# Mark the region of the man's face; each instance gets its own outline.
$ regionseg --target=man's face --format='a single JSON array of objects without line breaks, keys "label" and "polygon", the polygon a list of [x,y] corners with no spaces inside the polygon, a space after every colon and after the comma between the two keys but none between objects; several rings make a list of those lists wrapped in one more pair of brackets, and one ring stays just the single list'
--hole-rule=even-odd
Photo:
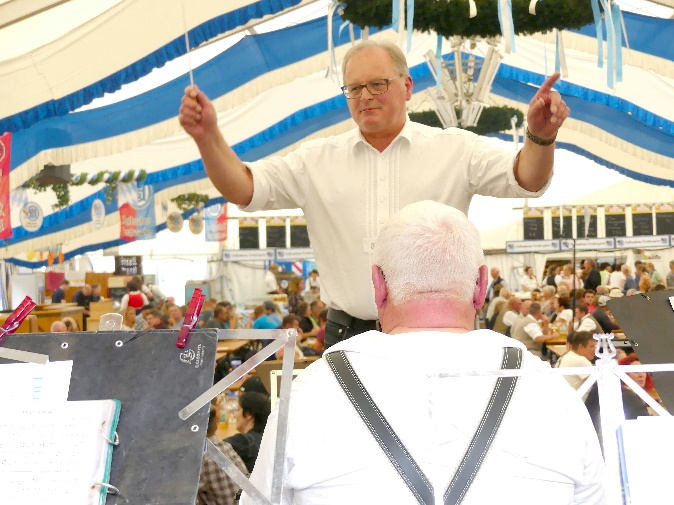
[{"label": "man's face", "polygon": [[496,268],[492,268],[490,272],[491,277],[494,279],[498,278],[499,274],[499,270]]},{"label": "man's face", "polygon": [[[367,88],[363,88],[361,96],[353,99],[346,99],[351,115],[365,136],[380,136],[397,135],[404,125],[406,118],[406,102],[411,98],[412,86],[412,79],[403,75],[389,82],[387,92],[377,95],[371,95]],[[376,47],[369,47],[359,51],[350,58],[345,69],[344,81],[346,85],[361,85],[377,79],[388,79],[400,75],[388,53],[384,49]]]},{"label": "man's face", "polygon": [[583,264],[584,269],[585,271],[589,271],[592,270],[592,265],[586,259]]},{"label": "man's face", "polygon": [[168,312],[170,316],[175,322],[178,322],[183,318],[181,309],[177,306],[173,305],[173,306],[169,307]]},{"label": "man's face", "polygon": [[83,294],[87,296],[91,294],[92,293],[92,289],[90,285],[85,285],[82,290]]},{"label": "man's face", "polygon": [[92,294],[95,296],[100,296],[101,292],[101,286],[97,286],[96,288],[92,288]]},{"label": "man's face", "polygon": [[319,301],[311,310],[311,312],[314,317],[318,317],[323,310],[324,309],[324,305],[323,303]]},{"label": "man's face", "polygon": [[512,307],[515,311],[519,312],[521,308],[522,302],[518,300],[516,300],[512,302]]},{"label": "man's face", "polygon": [[520,313],[525,316],[529,315],[530,307],[532,302],[530,300],[526,300],[521,303]]},{"label": "man's face", "polygon": [[583,312],[582,312],[577,308],[575,308],[575,317],[578,321],[579,320],[586,314]]},{"label": "man's face", "polygon": [[591,303],[592,299],[594,295],[590,292],[586,292],[583,297],[583,302],[584,304],[589,306]]},{"label": "man's face", "polygon": [[593,338],[588,341],[586,346],[579,345],[576,353],[587,358],[588,360],[592,360],[595,358],[596,340]]},{"label": "man's face", "polygon": [[150,328],[155,328],[160,325],[161,321],[159,318],[158,318],[153,314],[147,314],[145,318]]}]

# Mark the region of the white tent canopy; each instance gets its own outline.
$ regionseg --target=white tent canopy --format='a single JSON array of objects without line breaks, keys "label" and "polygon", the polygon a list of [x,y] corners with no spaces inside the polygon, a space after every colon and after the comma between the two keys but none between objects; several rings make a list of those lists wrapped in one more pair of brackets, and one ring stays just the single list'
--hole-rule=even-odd
[{"label": "white tent canopy", "polygon": [[[73,110],[92,98],[148,73],[154,67],[185,52],[184,27],[190,28],[191,48],[210,37],[242,30],[285,9],[312,3],[308,1],[273,2],[246,0],[227,2],[203,2],[203,9],[194,8],[194,2],[183,16],[181,2],[134,2],[107,2],[106,9],[52,41],[0,61],[0,84],[12,94],[0,107],[0,122],[14,131],[11,174],[13,238],[6,241],[2,256],[22,264],[40,266],[43,262],[26,260],[27,251],[58,246],[68,255],[119,244],[119,215],[114,201],[106,207],[105,227],[96,231],[90,219],[91,201],[101,195],[100,186],[71,187],[71,207],[51,213],[52,192],[36,195],[19,187],[48,163],[71,164],[72,174],[145,169],[156,193],[156,215],[165,220],[171,197],[190,192],[205,193],[215,202],[222,201],[206,177],[194,144],[181,130],[176,119],[182,89],[188,82],[187,63],[194,65],[194,80],[215,102],[224,134],[242,158],[250,160],[285,152],[306,138],[342,132],[352,126],[338,87],[338,76],[325,74],[330,62],[325,19],[287,28],[279,33],[247,36],[217,56],[203,57],[209,47],[192,52],[189,62],[182,58],[183,72],[163,85],[110,105],[61,115],[61,108]],[[624,55],[623,80],[614,91],[606,86],[606,71],[596,67],[596,40],[581,32],[564,32],[569,74],[559,86],[573,112],[558,136],[560,145],[626,175],[657,184],[674,185],[674,100],[674,46],[656,49],[638,39]],[[553,70],[554,50],[550,36],[517,37],[517,52],[505,55],[489,100],[495,105],[509,105],[525,110],[537,83]],[[410,110],[428,108],[423,90],[433,86],[423,55],[437,43],[433,35],[416,33],[408,57],[416,84]],[[46,215],[43,228],[30,234],[19,226],[18,215],[27,199],[38,199]],[[563,181],[578,162],[568,162],[558,160],[555,177]],[[492,215],[499,215],[496,202],[476,198],[470,216],[488,204]],[[347,29],[336,40],[338,58],[349,46]],[[148,34],[145,28],[148,18],[161,19],[156,33]],[[637,15],[627,18],[628,36],[630,27],[650,20]],[[653,20],[670,28],[663,41],[671,41],[673,20]],[[386,29],[371,36],[397,40],[399,36]],[[485,248],[503,248],[502,239],[488,239]],[[572,201],[578,193],[572,188],[563,193],[564,202]],[[0,29],[0,38],[21,25],[26,21]],[[644,202],[650,196],[644,185],[640,189]],[[522,206],[522,201],[506,203],[512,208]],[[556,181],[547,193],[555,194]]]}]

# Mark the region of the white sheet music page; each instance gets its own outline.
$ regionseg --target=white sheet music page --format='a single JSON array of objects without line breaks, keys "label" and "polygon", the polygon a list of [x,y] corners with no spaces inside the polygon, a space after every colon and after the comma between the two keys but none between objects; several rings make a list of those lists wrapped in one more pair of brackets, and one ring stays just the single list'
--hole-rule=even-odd
[{"label": "white sheet music page", "polygon": [[67,401],[72,371],[73,361],[63,361],[49,362],[43,365],[28,363],[6,364],[0,365],[0,383],[2,387],[0,391],[0,404],[5,405],[14,404],[18,402],[45,401],[62,402]]},{"label": "white sheet music page", "polygon": [[115,403],[111,400],[53,402],[35,402],[12,405],[0,410],[0,504],[18,503],[26,504],[61,503],[71,505],[85,505],[105,503],[100,488],[92,485],[102,480],[106,470],[108,443],[102,436],[101,431],[114,415]]}]

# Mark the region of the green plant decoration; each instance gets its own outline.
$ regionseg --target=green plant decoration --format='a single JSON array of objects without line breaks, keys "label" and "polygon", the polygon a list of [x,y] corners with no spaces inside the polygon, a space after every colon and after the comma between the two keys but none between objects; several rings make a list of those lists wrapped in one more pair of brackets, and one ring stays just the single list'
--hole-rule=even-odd
[{"label": "green plant decoration", "polygon": [[209,201],[209,197],[206,195],[195,193],[190,193],[186,194],[183,194],[171,199],[172,202],[175,203],[179,210],[183,212],[198,208],[202,205],[204,205]]},{"label": "green plant decoration", "polygon": [[[447,37],[453,36],[470,37],[493,37],[501,35],[498,17],[498,0],[475,0],[478,14],[473,18],[469,18],[469,6],[467,0],[442,1],[434,0],[416,0],[413,25],[415,29],[424,32],[437,33]],[[590,4],[587,0],[547,0],[536,3],[536,15],[530,15],[529,10],[530,0],[512,0],[513,25],[516,34],[527,35],[539,32],[548,32],[555,28],[559,29],[578,28],[593,23],[593,16]],[[344,8],[342,17],[357,26],[385,27],[391,24],[392,0],[342,0]]]},{"label": "green plant decoration", "polygon": [[[510,130],[512,126],[511,119],[513,116],[517,116],[517,127],[523,125],[524,115],[520,110],[515,108],[505,106],[503,107],[485,107],[482,112],[476,126],[467,128],[466,129],[479,135],[483,135]],[[410,119],[429,126],[442,127],[442,123],[433,109],[426,111],[409,113]]]}]

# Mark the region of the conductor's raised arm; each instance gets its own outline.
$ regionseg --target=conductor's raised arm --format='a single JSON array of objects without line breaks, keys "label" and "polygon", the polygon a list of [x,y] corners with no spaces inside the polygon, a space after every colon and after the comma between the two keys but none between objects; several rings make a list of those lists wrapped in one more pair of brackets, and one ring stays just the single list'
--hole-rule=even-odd
[{"label": "conductor's raised arm", "polygon": [[202,157],[206,172],[216,188],[228,201],[238,205],[249,205],[253,195],[253,179],[250,171],[226,142],[217,124],[217,114],[211,102],[204,93],[195,86],[188,86],[185,91],[179,112],[179,121],[183,128],[195,141]]},{"label": "conductor's raised arm", "polygon": [[551,89],[561,74],[555,73],[542,84],[535,96],[531,100],[527,115],[527,131],[524,146],[521,150],[518,163],[515,169],[515,176],[521,187],[530,191],[538,191],[547,183],[552,173],[554,161],[555,140],[559,129],[571,111],[562,99],[560,94]]}]

